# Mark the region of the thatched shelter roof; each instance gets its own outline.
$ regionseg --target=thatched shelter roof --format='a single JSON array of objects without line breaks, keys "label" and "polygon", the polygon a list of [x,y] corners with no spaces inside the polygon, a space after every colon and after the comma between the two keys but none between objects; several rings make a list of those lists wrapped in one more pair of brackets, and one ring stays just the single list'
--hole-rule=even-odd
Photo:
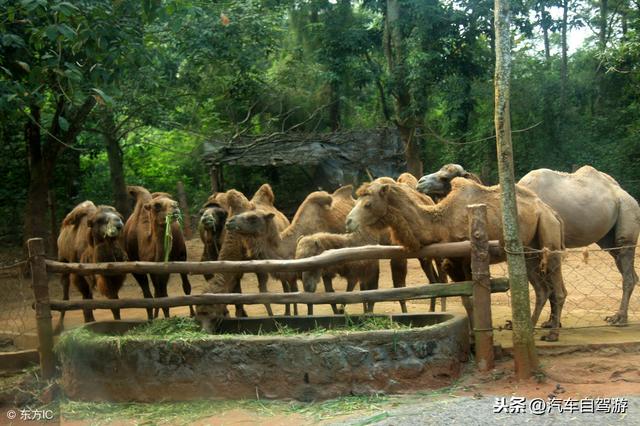
[{"label": "thatched shelter roof", "polygon": [[286,166],[290,165],[311,166],[320,166],[326,175],[334,175],[337,181],[349,181],[348,177],[367,172],[374,176],[397,176],[405,167],[402,142],[396,129],[381,128],[372,130],[356,131],[344,131],[328,133],[297,133],[293,132],[256,136],[241,136],[229,141],[212,141],[204,144],[204,161],[212,166],[226,165],[249,166]]}]

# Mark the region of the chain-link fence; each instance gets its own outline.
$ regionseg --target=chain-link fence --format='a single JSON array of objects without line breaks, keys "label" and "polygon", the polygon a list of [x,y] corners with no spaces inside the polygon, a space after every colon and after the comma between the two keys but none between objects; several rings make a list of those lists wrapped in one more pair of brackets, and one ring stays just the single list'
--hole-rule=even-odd
[{"label": "chain-link fence", "polygon": [[[567,293],[561,320],[563,328],[599,327],[607,325],[605,318],[613,315],[618,311],[623,294],[622,277],[609,250],[602,250],[596,244],[583,249],[568,249],[562,252],[562,273]],[[492,303],[496,307],[494,321],[495,326],[504,325],[505,320],[510,319],[510,292],[503,294],[493,294]],[[640,291],[637,287],[632,295],[629,303],[628,320],[630,324],[640,324]],[[506,263],[492,265],[491,270],[492,277],[508,276]],[[540,318],[540,322],[546,321],[549,315],[549,304],[547,304]],[[640,248],[637,248],[635,262],[637,274],[640,266]],[[531,308],[535,303],[534,292],[531,290]]]},{"label": "chain-link fence", "polygon": [[27,275],[28,265],[26,261],[20,261],[0,264],[0,351],[9,351],[34,346],[36,329],[34,320],[35,316],[32,306],[34,300],[30,279]]}]

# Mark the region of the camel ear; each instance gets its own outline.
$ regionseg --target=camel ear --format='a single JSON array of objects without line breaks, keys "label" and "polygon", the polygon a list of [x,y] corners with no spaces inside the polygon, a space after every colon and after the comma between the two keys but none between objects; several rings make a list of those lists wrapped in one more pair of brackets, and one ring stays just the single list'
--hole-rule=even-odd
[{"label": "camel ear", "polygon": [[388,184],[382,184],[380,187],[379,193],[382,197],[386,197],[389,194],[390,190],[390,185]]}]

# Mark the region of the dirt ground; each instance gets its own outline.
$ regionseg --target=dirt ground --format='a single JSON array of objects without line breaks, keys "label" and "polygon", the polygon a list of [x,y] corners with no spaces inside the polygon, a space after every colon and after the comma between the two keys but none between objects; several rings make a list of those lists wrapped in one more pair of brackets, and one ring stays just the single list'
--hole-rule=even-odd
[{"label": "dirt ground", "polygon": [[[607,327],[604,318],[616,311],[622,294],[620,277],[612,257],[593,245],[586,251],[579,250],[568,252],[563,261],[563,273],[568,293],[562,319],[563,329],[560,344],[584,344],[629,342],[640,341],[640,290],[635,290],[630,303],[629,317],[630,327]],[[0,304],[3,308],[0,314],[0,331],[31,334],[35,333],[35,319],[31,308],[31,293],[29,280],[25,278],[18,279],[6,274],[0,276]],[[506,347],[511,345],[511,331],[499,329],[511,318],[510,293],[492,295],[493,325],[498,328],[495,333],[496,341]],[[410,261],[407,282],[409,286],[427,283],[416,259]],[[133,277],[129,275],[120,294],[121,299],[141,297],[141,292]],[[391,288],[392,284],[388,261],[381,261],[380,288]],[[202,243],[196,238],[188,241],[189,260],[199,260],[202,252]],[[376,303],[375,313],[400,313],[400,305],[395,302]],[[66,329],[78,326],[83,323],[81,310],[67,313],[65,320]],[[245,274],[242,283],[243,292],[258,292],[255,274]],[[183,295],[179,277],[173,274],[169,284],[169,296]],[[424,312],[428,310],[428,300],[408,301],[409,312]],[[50,277],[51,298],[61,299],[61,288],[57,274]],[[122,312],[123,319],[146,319],[146,312],[141,309],[129,309]],[[191,275],[192,293],[197,294],[203,291],[205,281],[201,275]],[[459,298],[450,298],[447,302],[447,309],[453,312],[465,313]],[[249,315],[266,315],[266,309],[261,305],[246,306]],[[506,276],[506,264],[492,265],[492,277]],[[97,320],[112,319],[110,310],[99,310],[94,312]],[[271,279],[268,286],[270,292],[282,292],[281,283]],[[320,305],[315,308],[315,314],[331,314],[330,305]],[[338,277],[333,284],[336,291],[345,291],[346,282]],[[186,308],[172,308],[171,315],[189,315]],[[363,312],[361,305],[349,305],[348,312],[354,314]],[[284,306],[273,305],[275,315],[284,313]],[[71,288],[71,298],[81,298],[76,289]],[[548,304],[540,317],[545,320],[549,313]],[[19,258],[20,254],[3,252],[3,257],[12,256]],[[306,314],[306,306],[299,305],[300,314]],[[54,313],[54,326],[58,319],[58,314]],[[441,310],[439,302],[436,310]],[[543,331],[535,331],[539,336]],[[636,270],[640,264],[638,260]]]},{"label": "dirt ground", "polygon": [[[491,373],[478,373],[469,365],[466,374],[452,387],[442,391],[383,397],[358,408],[324,410],[318,402],[298,411],[293,411],[284,403],[262,402],[259,409],[232,405],[189,424],[238,425],[244,424],[281,425],[364,423],[397,409],[436,400],[481,399],[503,396],[539,397],[545,399],[552,395],[562,399],[640,395],[640,290],[635,291],[630,304],[629,318],[631,325],[624,327],[605,327],[604,317],[616,312],[621,296],[621,280],[611,257],[594,246],[588,252],[578,251],[567,253],[563,263],[563,272],[568,294],[562,319],[563,327],[560,342],[554,344],[538,341],[542,373],[533,379],[519,382],[513,377],[513,361],[507,356],[499,361]],[[20,279],[0,274],[0,304],[3,308],[0,314],[0,329],[35,333],[34,313],[30,308],[30,282],[26,279]],[[492,295],[493,325],[499,328],[511,317],[509,293]],[[416,260],[409,260],[408,286],[427,283]],[[137,283],[129,276],[121,293],[122,298],[142,296]],[[388,261],[381,261],[380,288],[392,288]],[[495,333],[496,342],[508,349],[511,345],[511,331],[497,329]],[[198,260],[203,246],[197,239],[188,242],[189,260]],[[376,313],[400,313],[399,303],[376,303]],[[82,324],[82,312],[69,312],[65,319],[66,329]],[[257,292],[257,283],[254,274],[247,274],[243,280],[243,292]],[[408,301],[409,312],[424,312],[428,310],[428,300]],[[50,276],[51,298],[62,298],[58,276]],[[145,310],[128,309],[122,313],[124,319],[146,319]],[[172,276],[169,287],[170,295],[182,295],[179,277]],[[205,283],[202,276],[190,276],[194,294],[201,292]],[[448,311],[465,313],[457,298],[447,300]],[[246,306],[250,315],[266,315],[262,305]],[[505,276],[506,266],[502,264],[492,266],[492,276]],[[95,424],[97,419],[69,419],[64,424]],[[97,320],[112,318],[110,310],[95,311]],[[141,419],[121,418],[115,424],[137,424]],[[271,292],[282,291],[279,282],[271,280],[268,287]],[[317,314],[331,313],[330,306],[316,306]],[[188,315],[187,307],[171,310],[172,315]],[[346,283],[338,278],[334,285],[337,291],[344,291]],[[363,309],[358,304],[347,307],[350,313],[359,313]],[[283,306],[273,306],[276,314],[284,313]],[[110,423],[115,419],[110,417],[96,423]],[[72,289],[71,298],[80,298],[76,290]],[[301,314],[306,313],[306,307],[300,306]],[[548,306],[541,317],[548,317]],[[54,313],[54,325],[58,317]]]},{"label": "dirt ground", "polygon": [[[469,409],[475,422],[466,421],[461,424],[511,424],[500,422],[491,411],[496,397],[525,397],[529,402],[532,398],[569,400],[623,397],[631,400],[626,417],[606,417],[604,424],[634,424],[640,414],[640,344],[628,344],[595,349],[566,349],[542,350],[540,354],[541,373],[526,381],[516,381],[513,372],[513,361],[508,355],[498,360],[495,370],[485,373],[478,372],[472,363],[468,364],[464,375],[451,387],[435,391],[415,392],[410,394],[366,397],[349,397],[307,404],[283,401],[197,401],[175,405],[169,403],[141,404],[74,403],[64,400],[49,406],[62,416],[61,424],[79,425],[114,424],[123,425],[146,424],[249,425],[371,424],[381,420],[383,424],[436,424],[415,418],[409,423],[399,420],[422,412],[439,420],[437,424],[460,424],[442,420],[454,415],[460,416],[460,410]],[[17,408],[0,392],[0,424],[4,424],[6,411]],[[552,424],[574,423],[579,417],[568,414]],[[0,391],[4,390],[6,378],[0,378]],[[587,425],[595,419],[585,419]],[[536,424],[546,417],[539,416]],[[531,420],[521,419],[525,424]]]}]

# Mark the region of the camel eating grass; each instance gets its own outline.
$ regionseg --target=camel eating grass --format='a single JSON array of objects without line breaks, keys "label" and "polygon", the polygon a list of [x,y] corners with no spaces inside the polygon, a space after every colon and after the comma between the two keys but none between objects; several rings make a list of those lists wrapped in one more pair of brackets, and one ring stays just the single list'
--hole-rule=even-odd
[{"label": "camel eating grass", "polygon": [[[145,188],[138,186],[128,186],[128,191],[136,200],[134,211],[127,221],[124,228],[124,236],[127,254],[132,261],[142,261],[161,262],[166,258],[172,261],[187,261],[186,245],[180,226],[175,220],[180,212],[177,202],[171,199],[167,193],[151,193]],[[149,274],[154,288],[154,297],[168,297],[167,286],[170,274]],[[152,298],[147,273],[133,273],[134,277],[140,286],[145,298]],[[183,290],[186,296],[191,293],[191,285],[186,274],[182,272],[181,277]],[[168,227],[172,242],[169,249],[169,253],[165,253],[164,239]],[[149,320],[158,315],[158,308],[154,313],[150,307],[147,311]],[[169,308],[162,308],[165,317],[169,317]],[[193,307],[190,306],[191,315],[194,315]]]},{"label": "camel eating grass", "polygon": [[[451,192],[439,204],[427,206],[416,203],[397,183],[373,183],[364,185],[357,191],[358,199],[356,205],[348,216],[346,224],[349,231],[355,231],[361,228],[378,231],[390,228],[393,239],[412,251],[417,251],[423,246],[435,243],[468,240],[468,219],[467,206],[471,204],[486,204],[488,216],[487,225],[488,239],[503,240],[500,207],[500,192],[498,187],[485,187],[469,180],[457,178],[451,182]],[[553,210],[543,202],[532,192],[522,187],[517,187],[518,218],[520,227],[520,237],[526,249],[535,249],[526,255],[528,277],[535,290],[536,301],[531,323],[535,325],[552,290],[556,295],[556,309],[552,310],[552,330],[543,340],[558,340],[561,313],[566,295],[561,270],[560,256],[556,251],[564,249],[562,222]],[[544,266],[541,248],[550,250]]]},{"label": "camel eating grass", "polygon": [[[250,201],[239,191],[232,189],[226,192],[213,194],[208,199],[203,209],[199,227],[200,238],[205,245],[201,261],[232,260],[241,260],[248,259],[248,254],[244,252],[239,242],[232,238],[226,238],[225,224],[228,218],[246,211],[253,210],[257,208],[274,213],[277,217],[276,224],[280,230],[284,230],[289,224],[288,218],[274,207],[275,197],[269,184],[263,184],[256,192]],[[268,274],[262,273],[256,273],[260,293],[267,292]],[[242,272],[233,275],[234,282],[232,292],[241,293],[241,286]],[[248,315],[241,304],[236,304],[236,317],[247,317]],[[265,307],[269,316],[274,315],[270,305],[266,303]],[[205,280],[213,279],[214,274],[204,274]],[[198,312],[202,312],[208,308],[199,306]]]}]

